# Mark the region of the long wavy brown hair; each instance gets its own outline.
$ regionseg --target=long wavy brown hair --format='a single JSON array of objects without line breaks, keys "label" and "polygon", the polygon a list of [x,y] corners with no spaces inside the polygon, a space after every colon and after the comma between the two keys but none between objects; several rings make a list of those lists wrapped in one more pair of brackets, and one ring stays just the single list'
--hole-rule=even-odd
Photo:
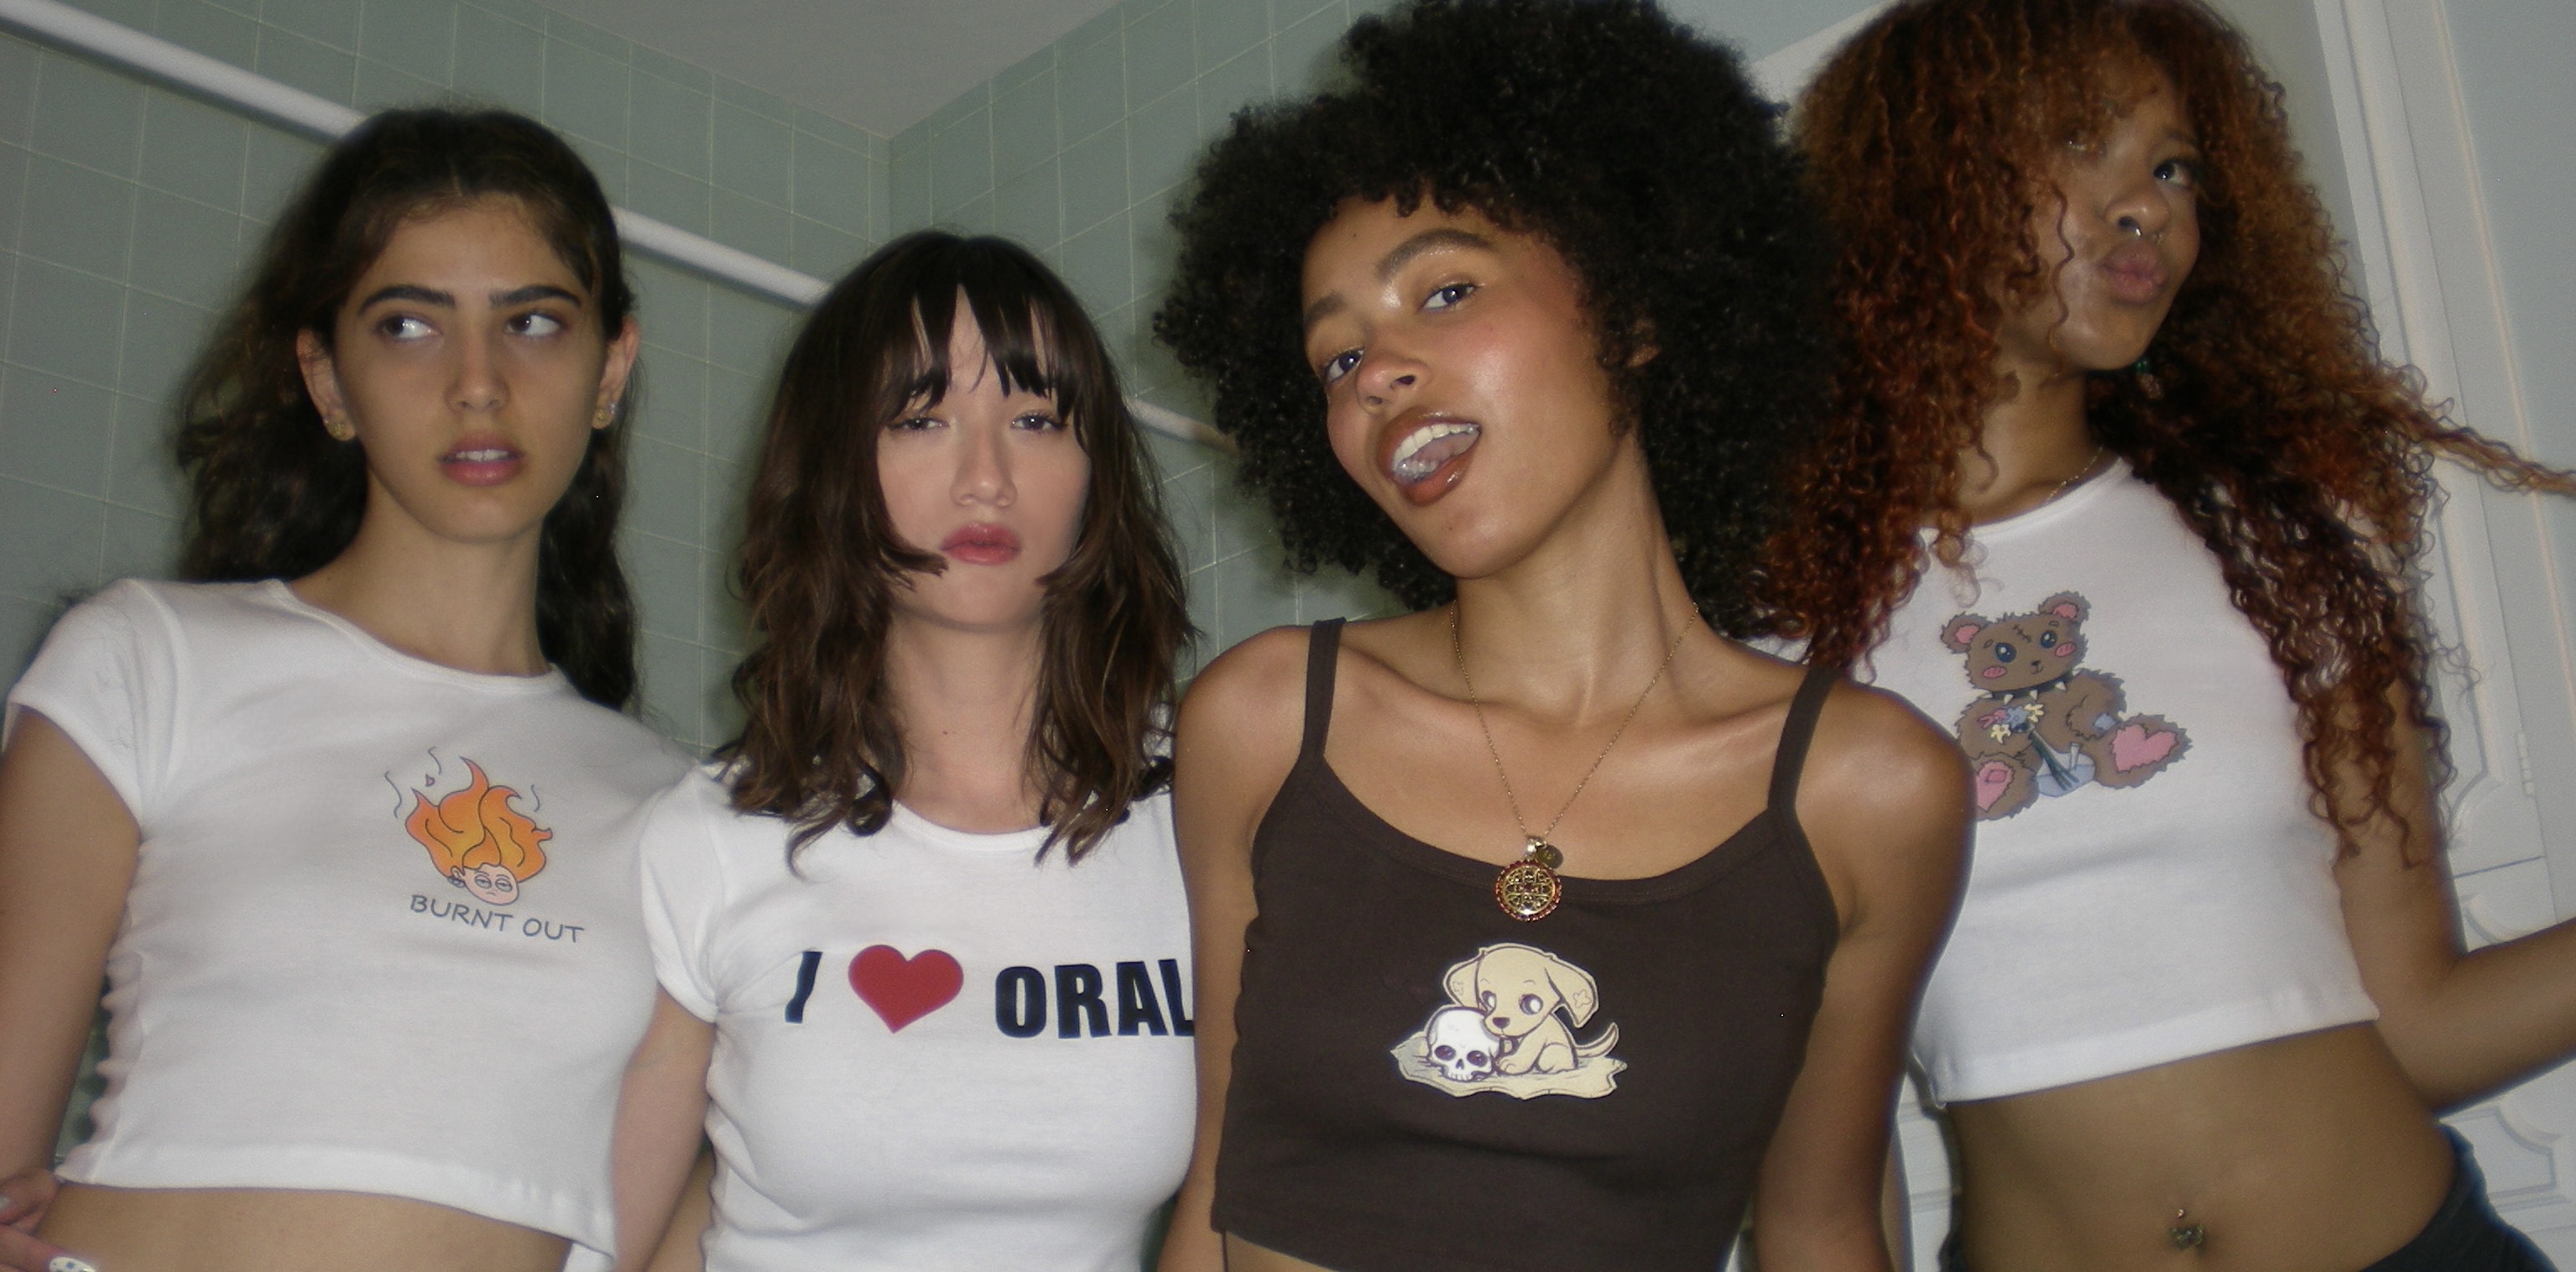
[{"label": "long wavy brown hair", "polygon": [[1789,485],[1794,509],[1767,555],[1761,586],[1783,633],[1806,638],[1814,660],[1846,666],[1867,653],[1933,559],[1955,564],[1965,543],[1956,458],[1976,446],[1985,410],[1999,397],[1997,329],[2006,315],[2051,293],[2054,256],[2032,240],[2033,211],[2057,204],[2051,159],[2107,130],[2143,71],[2163,73],[2177,89],[2204,155],[2200,256],[2140,366],[2091,378],[2088,419],[2097,438],[2168,498],[2218,559],[2234,601],[2265,639],[2298,709],[2312,804],[2351,852],[2358,829],[2393,812],[2401,716],[2435,740],[2436,780],[2447,776],[2426,682],[2431,637],[2414,603],[2436,455],[2452,456],[2506,489],[2576,492],[2576,479],[2531,463],[2426,406],[2414,376],[2377,358],[2366,308],[2346,280],[2327,219],[2292,146],[2281,97],[2237,31],[2197,0],[1910,0],[1879,16],[1837,53],[1800,102],[1793,129],[1842,250],[1833,298],[1849,349],[1831,414]]},{"label": "long wavy brown hair", "polygon": [[747,717],[741,735],[725,747],[734,807],[791,821],[790,855],[836,826],[867,836],[885,827],[906,771],[904,724],[886,688],[885,663],[894,592],[910,573],[940,571],[946,562],[899,539],[878,482],[877,439],[915,400],[940,398],[966,369],[949,366],[947,340],[962,305],[980,331],[1002,382],[1051,393],[1090,461],[1090,486],[1072,558],[1048,577],[1043,612],[1043,657],[1026,760],[1041,793],[1040,817],[1050,830],[1040,855],[1060,844],[1078,862],[1125,816],[1129,805],[1168,784],[1165,737],[1177,650],[1190,636],[1179,566],[1162,516],[1153,464],[1125,407],[1113,366],[1094,327],[1065,285],[1024,249],[1005,240],[925,231],[898,238],[855,268],[823,301],[797,336],[782,370],[752,488],[740,580],[758,641],[733,678]]},{"label": "long wavy brown hair", "polygon": [[[303,383],[296,352],[298,333],[311,330],[328,348],[348,293],[407,220],[490,199],[514,203],[591,295],[604,338],[614,339],[635,307],[610,206],[595,177],[569,145],[542,125],[507,111],[424,108],[378,113],[334,146],[280,218],[247,288],[195,365],[183,393],[175,452],[191,487],[180,573],[193,581],[299,578],[329,563],[354,541],[369,495],[365,459],[358,442],[333,441]],[[625,410],[609,426],[593,430],[571,485],[545,518],[540,535],[537,617],[541,651],[586,698],[620,709],[635,696],[635,609],[614,545],[624,490]]]}]

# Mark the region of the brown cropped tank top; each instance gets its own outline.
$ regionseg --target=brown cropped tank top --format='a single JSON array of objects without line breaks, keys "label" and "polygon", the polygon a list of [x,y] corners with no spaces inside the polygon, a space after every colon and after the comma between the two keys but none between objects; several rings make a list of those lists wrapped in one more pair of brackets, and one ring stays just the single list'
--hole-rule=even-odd
[{"label": "brown cropped tank top", "polygon": [[1839,927],[1835,907],[1793,811],[1803,754],[1833,676],[1812,672],[1795,697],[1778,745],[1766,809],[1703,856],[1658,877],[1614,880],[1565,877],[1560,907],[1537,923],[1508,918],[1492,898],[1496,867],[1413,839],[1378,818],[1325,763],[1340,632],[1338,620],[1311,629],[1302,751],[1257,830],[1251,855],[1258,912],[1248,930],[1214,1210],[1216,1227],[1259,1245],[1345,1272],[1521,1269],[1710,1272],[1721,1264],[1802,1055]]}]

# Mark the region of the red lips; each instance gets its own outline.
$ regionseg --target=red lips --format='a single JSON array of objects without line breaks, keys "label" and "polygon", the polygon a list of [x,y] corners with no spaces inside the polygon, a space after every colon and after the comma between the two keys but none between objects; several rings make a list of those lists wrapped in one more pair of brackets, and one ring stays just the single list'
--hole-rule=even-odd
[{"label": "red lips", "polygon": [[990,523],[970,523],[951,532],[939,545],[939,551],[952,560],[978,565],[1002,565],[1014,560],[1023,549],[1019,537],[1008,527]]}]

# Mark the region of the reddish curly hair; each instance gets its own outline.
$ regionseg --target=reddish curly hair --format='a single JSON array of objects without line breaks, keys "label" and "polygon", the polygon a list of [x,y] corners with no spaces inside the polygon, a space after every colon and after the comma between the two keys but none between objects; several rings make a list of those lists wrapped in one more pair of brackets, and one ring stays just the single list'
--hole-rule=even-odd
[{"label": "reddish curly hair", "polygon": [[[2576,483],[2429,409],[2412,374],[2378,360],[2365,307],[2345,280],[2327,219],[2292,146],[2281,96],[2236,30],[2197,0],[1909,0],[1881,15],[1838,51],[1801,100],[1793,130],[1842,251],[1833,296],[1848,348],[1831,413],[1788,486],[1792,510],[1768,550],[1760,584],[1777,631],[1807,640],[1813,660],[1848,666],[1874,645],[1933,558],[1955,564],[1965,544],[1956,457],[1977,446],[1984,412],[1999,394],[1997,331],[2005,315],[2051,292],[2053,264],[2030,234],[2034,211],[2057,202],[2051,160],[2107,130],[2146,71],[2174,84],[2202,147],[2201,253],[2141,367],[2092,377],[2088,418],[2096,437],[2171,501],[2218,559],[2235,603],[2266,641],[2298,709],[2311,802],[2350,853],[2358,829],[2392,812],[2400,715],[2440,739],[2425,680],[2432,641],[2412,601],[2437,454],[2462,460],[2503,488],[2576,493]],[[2357,779],[2360,798],[2331,798],[2341,773]]]}]

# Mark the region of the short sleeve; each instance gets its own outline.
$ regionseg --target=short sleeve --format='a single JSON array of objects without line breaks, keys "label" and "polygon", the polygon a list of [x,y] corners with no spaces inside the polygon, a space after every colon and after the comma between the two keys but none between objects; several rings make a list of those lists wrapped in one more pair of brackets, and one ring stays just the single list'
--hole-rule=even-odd
[{"label": "short sleeve", "polygon": [[711,945],[726,901],[723,871],[710,820],[710,802],[727,817],[722,785],[708,769],[689,773],[657,799],[645,815],[638,854],[645,931],[659,984],[670,997],[699,1020],[714,1021],[722,994],[711,968]]},{"label": "short sleeve", "polygon": [[34,710],[60,729],[105,777],[138,823],[148,829],[172,749],[178,682],[176,633],[171,616],[140,583],[118,582],[68,611],[55,624],[30,666],[9,693],[2,734],[13,736],[22,711]]}]

